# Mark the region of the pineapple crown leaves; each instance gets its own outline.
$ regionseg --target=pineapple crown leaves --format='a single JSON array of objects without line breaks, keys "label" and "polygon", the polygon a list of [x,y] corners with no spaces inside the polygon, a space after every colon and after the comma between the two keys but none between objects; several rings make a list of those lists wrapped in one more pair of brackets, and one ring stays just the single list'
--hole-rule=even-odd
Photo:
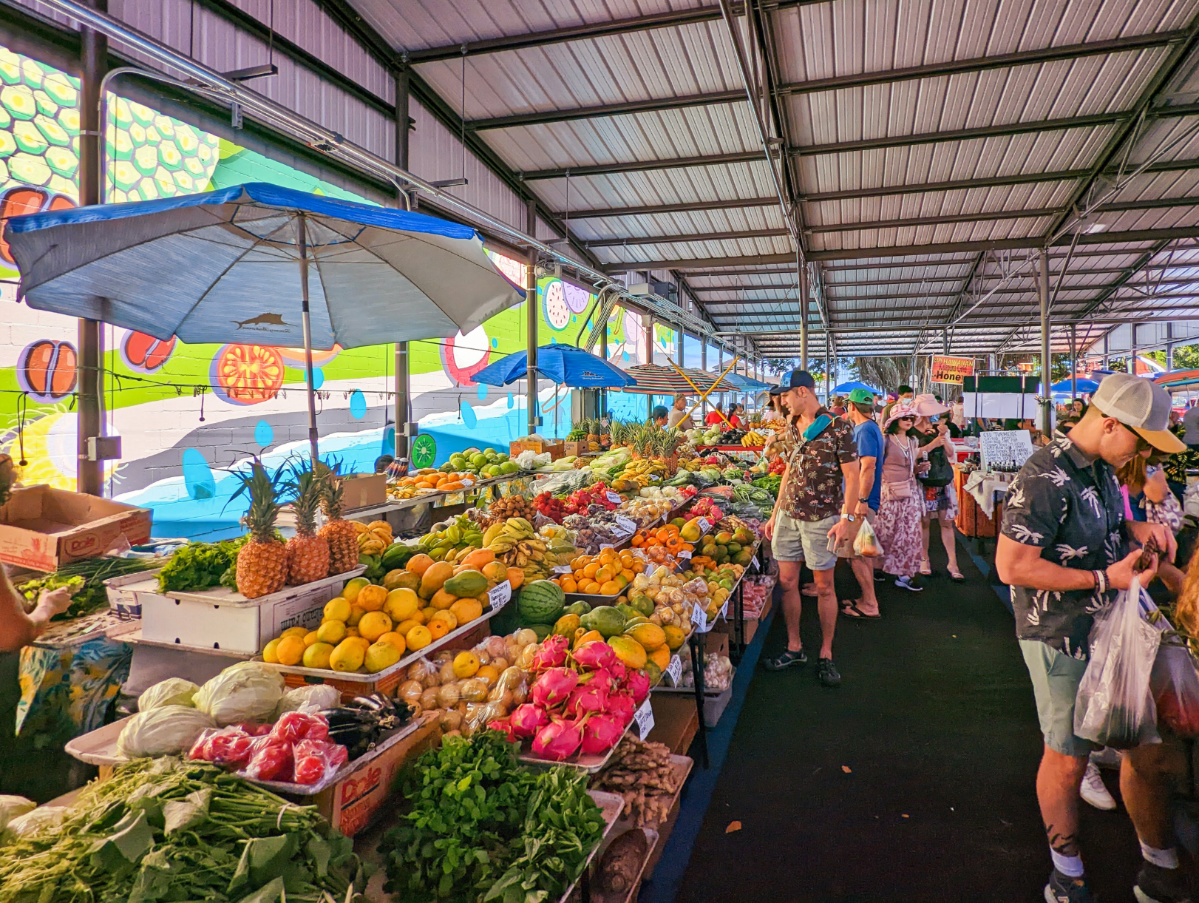
[{"label": "pineapple crown leaves", "polygon": [[244,495],[248,497],[249,504],[243,520],[252,537],[259,542],[274,542],[276,520],[284,500],[282,496],[286,488],[284,476],[288,466],[286,462],[271,473],[256,454],[248,468],[230,471],[241,481],[240,487],[230,498],[225,507]]},{"label": "pineapple crown leaves", "polygon": [[283,485],[284,489],[292,494],[292,507],[296,516],[298,532],[305,535],[315,532],[317,511],[321,508],[324,495],[324,484],[327,478],[325,472],[329,469],[318,461],[318,473],[306,459],[300,459],[289,464],[289,477]]},{"label": "pineapple crown leaves", "polygon": [[320,486],[319,493],[322,507],[327,518],[334,521],[341,518],[344,490],[338,477],[341,471],[342,463],[339,459],[330,459],[328,463],[318,460],[315,469]]}]

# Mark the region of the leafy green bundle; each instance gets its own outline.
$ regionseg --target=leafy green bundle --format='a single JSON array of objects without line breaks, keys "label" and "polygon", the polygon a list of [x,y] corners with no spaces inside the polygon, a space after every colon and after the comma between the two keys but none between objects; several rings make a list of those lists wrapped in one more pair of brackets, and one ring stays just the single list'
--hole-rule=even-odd
[{"label": "leafy green bundle", "polygon": [[164,758],[139,760],[116,769],[111,780],[87,786],[59,828],[17,840],[0,851],[0,898],[7,903],[144,903],[203,900],[207,903],[274,903],[284,898],[292,903],[326,903],[326,892],[340,903],[366,879],[349,839],[335,832],[311,807],[300,807],[211,765]]},{"label": "leafy green bundle", "polygon": [[159,592],[193,592],[224,585],[236,590],[236,583],[232,582],[238,552],[246,540],[246,536],[214,543],[190,543],[177,549],[159,575]]},{"label": "leafy green bundle", "polygon": [[126,558],[101,556],[81,559],[63,565],[51,573],[21,583],[18,589],[25,598],[25,607],[32,611],[41,592],[65,587],[72,593],[71,607],[51,620],[59,621],[80,617],[108,608],[108,600],[104,581],[111,578],[139,572],[157,567],[162,563],[160,558]]},{"label": "leafy green bundle", "polygon": [[440,748],[425,754],[406,775],[404,790],[410,809],[382,843],[388,878],[386,890],[411,903],[430,901],[528,903],[557,899],[578,878],[588,857],[603,835],[604,817],[586,791],[586,775],[563,767],[534,772],[517,764],[514,747],[499,732],[489,731],[470,738],[447,737]]}]

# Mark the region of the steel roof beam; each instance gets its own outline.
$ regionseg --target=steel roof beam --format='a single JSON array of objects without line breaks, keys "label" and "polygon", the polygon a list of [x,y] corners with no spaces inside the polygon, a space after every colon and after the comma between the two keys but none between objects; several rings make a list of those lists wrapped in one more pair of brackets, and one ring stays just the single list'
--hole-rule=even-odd
[{"label": "steel roof beam", "polygon": [[558,211],[555,215],[561,218],[574,220],[634,216],[649,216],[663,214],[762,207],[778,205],[777,198],[771,197],[764,198],[732,199],[712,201],[690,202],[611,208],[582,209],[575,211]]},{"label": "steel roof beam", "polygon": [[905,81],[923,79],[1081,58],[1089,56],[1137,51],[1181,42],[1188,36],[1183,30],[1134,35],[1107,40],[1057,46],[961,60],[951,60],[925,65],[816,79],[780,85],[777,92],[781,95],[796,95],[875,85],[889,85]]},{"label": "steel roof beam", "polygon": [[[691,290],[695,295],[719,292],[752,291],[767,291],[792,289],[796,288],[794,278],[788,283],[775,283],[759,285],[749,284],[741,284],[721,286],[716,285],[708,286],[692,286]],[[710,274],[702,274],[706,276]]]},{"label": "steel roof beam", "polygon": [[590,240],[585,243],[590,248],[604,248],[643,245],[733,240],[782,237],[791,235],[789,229],[765,229],[758,230],[695,233],[652,236],[626,237]]},{"label": "steel roof beam", "polygon": [[469,121],[465,124],[468,131],[480,131],[549,124],[605,117],[734,103],[744,103],[746,99],[744,91],[735,90],[692,95],[687,95],[639,100],[574,108],[522,113]]},{"label": "steel roof beam", "polygon": [[743,152],[688,157],[577,166],[564,168],[526,171],[517,175],[525,181],[609,175],[630,172],[681,169],[706,166],[745,163],[765,163],[763,154],[757,151]]},{"label": "steel roof beam", "polygon": [[1067,170],[1054,172],[1019,174],[1005,176],[924,183],[914,183],[873,188],[854,189],[808,194],[802,199],[808,203],[815,203],[877,197],[947,191],[968,190],[1072,180],[1089,175],[1089,170]]},{"label": "steel roof beam", "polygon": [[917,227],[969,222],[1010,220],[1041,217],[1054,215],[1060,212],[1060,208],[1052,207],[1003,211],[980,212],[877,221],[863,221],[809,226],[806,231],[811,234],[830,233],[883,229]]}]

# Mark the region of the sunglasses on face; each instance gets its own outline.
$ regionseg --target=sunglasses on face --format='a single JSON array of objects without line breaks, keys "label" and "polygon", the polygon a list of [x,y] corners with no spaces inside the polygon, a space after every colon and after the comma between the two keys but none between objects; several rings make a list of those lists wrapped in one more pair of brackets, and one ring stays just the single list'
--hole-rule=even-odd
[{"label": "sunglasses on face", "polygon": [[1149,442],[1133,429],[1125,424],[1121,423],[1121,426],[1135,437],[1137,441],[1136,448],[1137,453],[1143,453],[1151,450],[1153,447]]}]

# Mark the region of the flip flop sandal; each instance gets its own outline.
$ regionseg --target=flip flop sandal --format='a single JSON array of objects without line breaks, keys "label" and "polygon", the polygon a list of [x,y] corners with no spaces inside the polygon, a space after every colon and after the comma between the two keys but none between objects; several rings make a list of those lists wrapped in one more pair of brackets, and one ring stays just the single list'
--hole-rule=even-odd
[{"label": "flip flop sandal", "polygon": [[952,581],[956,583],[966,583],[966,578],[959,572],[953,571],[949,571],[949,575]]},{"label": "flip flop sandal", "polygon": [[864,613],[855,603],[851,603],[847,606],[842,608],[841,615],[852,620],[872,620],[881,619],[881,613],[872,615]]},{"label": "flip flop sandal", "polygon": [[923,562],[920,567],[919,574],[923,576],[932,576],[932,572],[931,565],[927,562]]}]

